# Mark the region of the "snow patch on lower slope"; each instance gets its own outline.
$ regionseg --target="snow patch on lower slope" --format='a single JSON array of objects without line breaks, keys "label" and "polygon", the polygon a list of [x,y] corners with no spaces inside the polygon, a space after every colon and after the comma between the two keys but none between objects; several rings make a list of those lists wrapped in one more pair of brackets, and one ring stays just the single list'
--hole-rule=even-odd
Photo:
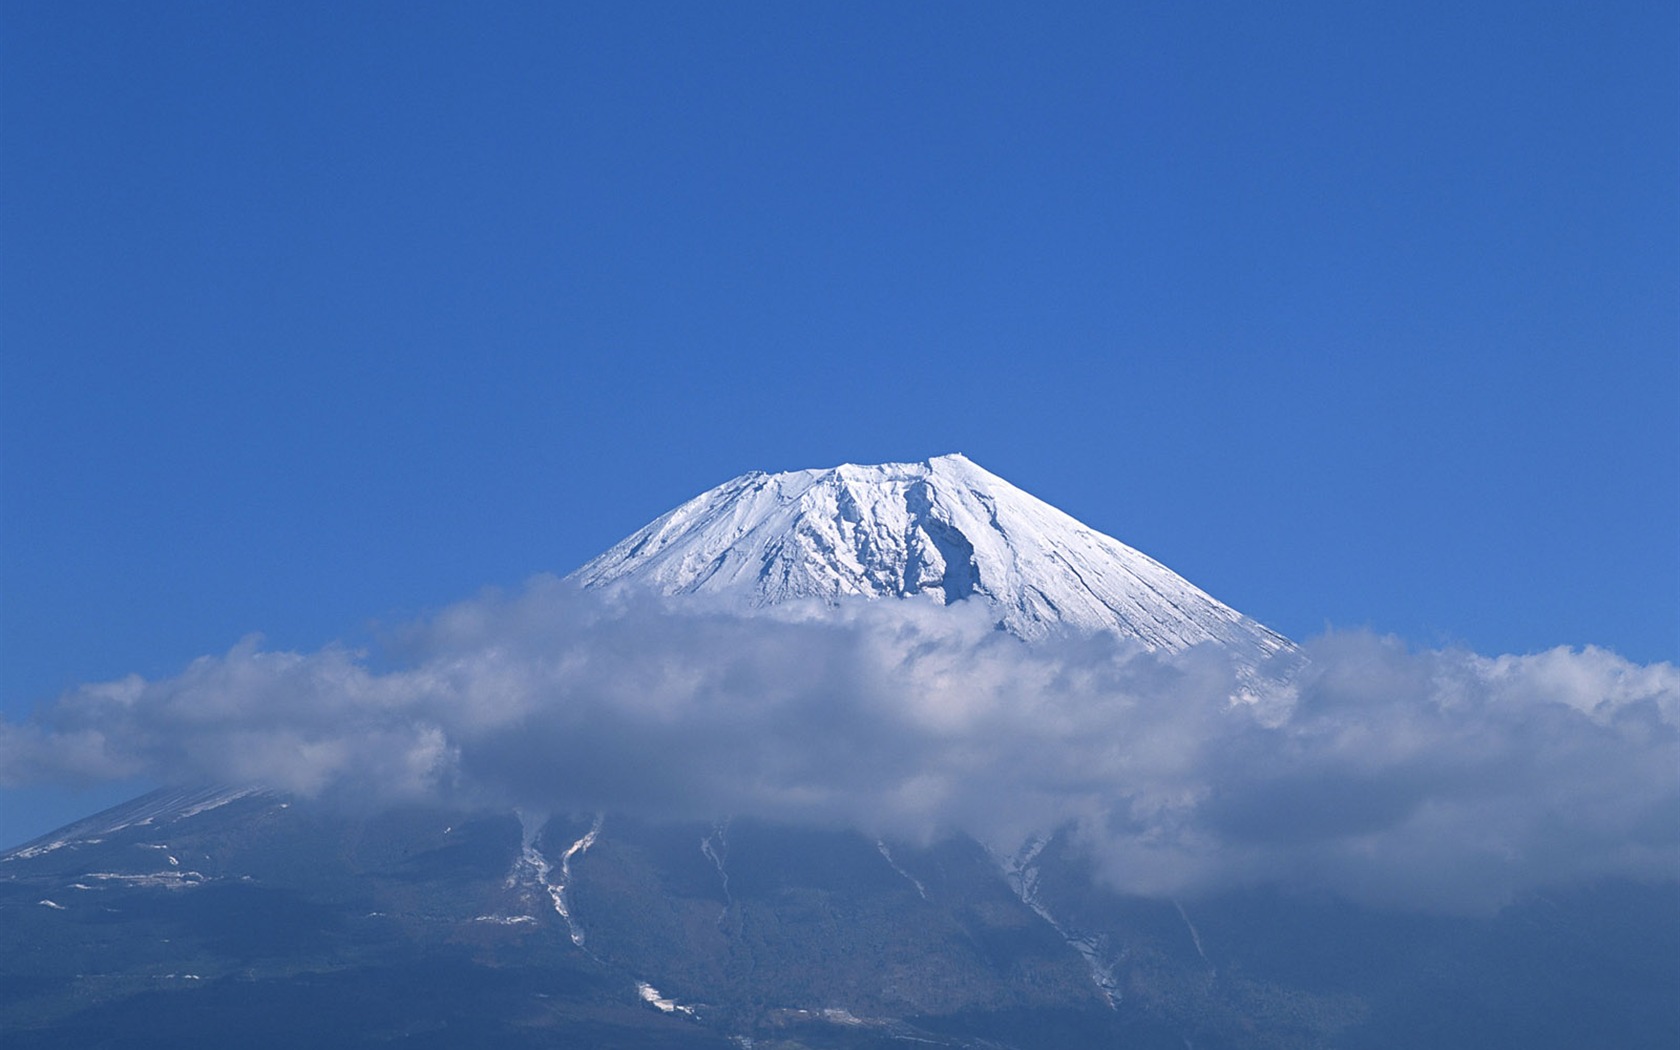
[{"label": "snow patch on lower slope", "polygon": [[188,870],[170,870],[152,873],[87,872],[80,877],[114,885],[150,886],[177,889],[195,887],[212,880],[199,872]]},{"label": "snow patch on lower slope", "polygon": [[69,825],[44,838],[31,841],[0,855],[0,863],[33,859],[69,847],[100,844],[113,834],[130,828],[166,825],[198,815],[248,797],[264,794],[263,789],[251,786],[235,787],[212,785],[198,787],[161,789]]},{"label": "snow patch on lower slope", "polygon": [[903,868],[895,859],[885,841],[881,839],[876,839],[876,849],[893,870],[913,885],[921,899],[925,901],[929,900],[924,884]]},{"label": "snow patch on lower slope", "polygon": [[511,916],[498,914],[487,914],[474,917],[473,922],[507,926],[523,924],[533,924],[538,921],[534,916],[526,915]]},{"label": "snow patch on lower slope", "polygon": [[1030,838],[1013,854],[997,858],[1006,880],[1019,899],[1055,930],[1059,936],[1085,960],[1093,982],[1111,1008],[1117,1008],[1122,996],[1119,982],[1105,957],[1106,937],[1082,935],[1068,928],[1054,916],[1039,895],[1040,868],[1038,859],[1049,842],[1049,837],[1036,835]]},{"label": "snow patch on lower slope", "polygon": [[695,1016],[696,1011],[694,1007],[680,1003],[673,999],[663,996],[655,987],[644,981],[638,981],[636,985],[638,994],[642,1001],[667,1014],[679,1013],[690,1017]]},{"label": "snow patch on lower slope", "polygon": [[729,886],[729,876],[726,865],[728,850],[727,834],[729,821],[727,819],[716,822],[711,833],[700,840],[700,850],[714,865],[719,875],[725,903],[718,916],[717,921],[721,928],[733,903]]},{"label": "snow patch on lower slope", "polygon": [[1193,945],[1199,957],[1209,966],[1210,974],[1217,974],[1204,949],[1199,933],[1181,902],[1174,898],[1173,903],[1185,925],[1189,933]]},{"label": "snow patch on lower slope", "polygon": [[576,918],[568,896],[572,878],[572,861],[581,856],[597,841],[605,815],[596,815],[589,830],[565,850],[561,857],[558,873],[537,847],[537,839],[546,823],[547,816],[516,810],[522,829],[521,853],[507,879],[506,885],[510,888],[522,881],[530,882],[547,894],[555,911],[566,924],[570,938],[575,946],[582,947],[585,942],[585,934]]}]

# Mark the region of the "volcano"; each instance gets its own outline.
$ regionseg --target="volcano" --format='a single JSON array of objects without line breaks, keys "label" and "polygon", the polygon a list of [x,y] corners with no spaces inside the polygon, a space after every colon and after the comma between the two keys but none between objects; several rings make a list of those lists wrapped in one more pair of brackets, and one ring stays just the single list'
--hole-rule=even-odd
[{"label": "volcano", "polygon": [[[1202,1048],[1667,1046],[1680,1023],[1671,977],[1680,949],[1680,888],[1612,881],[1520,899],[1493,915],[1425,915],[1265,885],[1177,899],[1122,893],[1105,882],[1075,828],[1049,828],[1004,852],[961,834],[895,840],[837,824],[807,826],[723,815],[700,821],[616,812],[549,812],[478,803],[388,805],[307,798],[253,784],[166,787],[0,854],[0,1027],[6,1047],[682,1047]],[[754,616],[792,608],[819,618],[850,603],[902,601],[979,611],[1023,645],[1105,633],[1155,653],[1220,652],[1252,677],[1286,678],[1303,659],[1294,644],[1136,551],[1047,505],[958,455],[918,462],[740,476],[672,510],[574,572],[579,587]]]}]

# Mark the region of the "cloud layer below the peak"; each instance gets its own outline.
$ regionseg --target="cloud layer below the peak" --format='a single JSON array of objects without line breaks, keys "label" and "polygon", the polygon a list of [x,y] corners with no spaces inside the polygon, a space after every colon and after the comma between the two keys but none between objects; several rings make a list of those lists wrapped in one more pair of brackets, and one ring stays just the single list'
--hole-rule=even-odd
[{"label": "cloud layer below the peak", "polygon": [[1245,703],[1238,669],[1210,647],[1164,657],[1106,636],[1026,644],[993,629],[983,610],[910,601],[848,604],[831,616],[738,616],[590,596],[561,581],[538,579],[517,594],[464,601],[406,632],[401,667],[383,672],[341,647],[305,654],[265,651],[253,640],[156,682],[133,678],[74,689],[24,723],[0,723],[0,785],[124,777],[253,781],[300,793],[397,799],[446,798],[562,810],[612,809],[678,817],[733,815],[846,824],[907,837],[962,830],[1005,849],[1029,833],[1073,822],[1116,886],[1141,893],[1191,893],[1255,881],[1324,886],[1362,900],[1439,909],[1491,908],[1528,887],[1599,876],[1680,877],[1680,668],[1638,665],[1597,648],[1489,658],[1461,651],[1411,652],[1392,640],[1361,633],[1330,634],[1306,645],[1310,661],[1289,685]]}]

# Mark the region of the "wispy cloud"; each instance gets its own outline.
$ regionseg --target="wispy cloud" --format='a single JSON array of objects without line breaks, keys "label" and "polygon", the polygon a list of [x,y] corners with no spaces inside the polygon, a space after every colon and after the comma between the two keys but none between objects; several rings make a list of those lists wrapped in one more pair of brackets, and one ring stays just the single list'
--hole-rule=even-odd
[{"label": "wispy cloud", "polygon": [[1239,670],[1212,649],[1165,657],[1105,636],[1028,645],[993,629],[983,610],[899,602],[860,603],[820,617],[797,608],[752,617],[587,595],[558,580],[539,579],[515,595],[468,600],[405,632],[400,667],[384,672],[342,647],[306,654],[266,651],[254,639],[157,682],[133,678],[74,689],[24,723],[0,723],[0,784],[126,776],[259,782],[294,792],[376,798],[446,797],[557,810],[612,809],[688,818],[732,814],[843,824],[910,837],[962,830],[1004,847],[1030,832],[1072,823],[1117,887],[1147,893],[1183,893],[1257,880],[1322,885],[1361,899],[1438,908],[1492,907],[1528,886],[1603,875],[1680,876],[1680,668],[1638,665],[1596,648],[1490,658],[1463,651],[1410,652],[1396,641],[1362,633],[1329,634],[1306,645],[1311,662],[1291,681],[1245,703]]}]

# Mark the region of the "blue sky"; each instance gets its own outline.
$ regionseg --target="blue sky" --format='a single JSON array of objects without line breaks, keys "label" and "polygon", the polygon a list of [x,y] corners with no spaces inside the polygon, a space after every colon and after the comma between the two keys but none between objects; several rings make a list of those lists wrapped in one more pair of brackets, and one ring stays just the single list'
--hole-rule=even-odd
[{"label": "blue sky", "polygon": [[[1672,4],[933,4],[66,5],[4,1],[0,17],[0,714],[15,719],[78,682],[170,674],[257,631],[276,649],[355,643],[484,588],[568,570],[677,502],[740,472],[965,453],[985,467],[1161,560],[1230,604],[1298,639],[1338,625],[1493,654],[1597,643],[1640,663],[1680,658],[1680,15]],[[8,796],[0,841],[86,806]]]}]

